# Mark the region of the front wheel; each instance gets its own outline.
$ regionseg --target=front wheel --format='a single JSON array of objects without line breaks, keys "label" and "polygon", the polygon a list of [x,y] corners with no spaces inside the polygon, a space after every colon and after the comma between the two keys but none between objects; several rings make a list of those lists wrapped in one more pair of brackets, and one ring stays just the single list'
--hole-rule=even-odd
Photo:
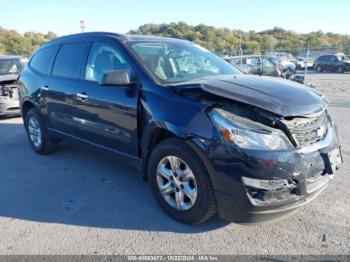
[{"label": "front wheel", "polygon": [[188,224],[200,224],[216,214],[216,202],[214,193],[209,175],[202,162],[192,149],[185,144],[182,140],[176,139],[168,139],[158,145],[153,151],[149,159],[148,172],[153,192],[158,202],[167,214],[180,222]]},{"label": "front wheel", "polygon": [[54,151],[58,143],[58,141],[50,136],[47,131],[45,127],[44,123],[40,114],[34,107],[27,112],[25,116],[24,122],[28,137],[30,143],[34,151],[40,154],[48,154]]},{"label": "front wheel", "polygon": [[344,73],[344,69],[343,66],[338,66],[337,69],[337,73]]}]

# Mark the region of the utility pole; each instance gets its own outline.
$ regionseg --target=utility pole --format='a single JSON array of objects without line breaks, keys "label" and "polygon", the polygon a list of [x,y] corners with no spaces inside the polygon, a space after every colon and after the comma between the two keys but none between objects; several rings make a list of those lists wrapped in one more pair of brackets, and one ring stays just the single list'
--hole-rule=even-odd
[{"label": "utility pole", "polygon": [[242,68],[242,57],[243,53],[242,46],[242,36],[240,33],[240,42],[239,46],[240,60],[240,65]]},{"label": "utility pole", "polygon": [[308,70],[307,66],[309,58],[310,53],[310,49],[309,42],[307,44],[307,49],[305,61],[305,66],[304,79],[305,81],[307,74],[307,70]]},{"label": "utility pole", "polygon": [[83,33],[86,27],[85,21],[84,20],[80,20],[80,27],[82,31],[82,33]]}]

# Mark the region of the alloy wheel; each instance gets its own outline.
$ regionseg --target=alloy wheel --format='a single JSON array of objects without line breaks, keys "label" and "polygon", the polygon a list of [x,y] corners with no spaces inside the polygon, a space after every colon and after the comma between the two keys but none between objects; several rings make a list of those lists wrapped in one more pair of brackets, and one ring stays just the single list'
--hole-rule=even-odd
[{"label": "alloy wheel", "polygon": [[175,156],[167,156],[160,161],[157,168],[157,182],[158,188],[162,196],[167,203],[172,207],[178,210],[183,211],[189,210],[195,204],[197,197],[197,185],[195,177],[191,169],[185,161]]},{"label": "alloy wheel", "polygon": [[38,148],[41,146],[42,142],[42,135],[39,123],[37,119],[33,117],[31,117],[28,122],[28,130],[30,139],[34,146]]},{"label": "alloy wheel", "polygon": [[337,73],[343,73],[343,67],[342,66],[338,66],[337,69]]}]

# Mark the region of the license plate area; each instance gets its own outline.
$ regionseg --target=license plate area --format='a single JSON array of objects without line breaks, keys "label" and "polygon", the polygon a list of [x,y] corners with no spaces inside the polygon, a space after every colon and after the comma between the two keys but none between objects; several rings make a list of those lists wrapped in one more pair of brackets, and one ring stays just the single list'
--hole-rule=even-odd
[{"label": "license plate area", "polygon": [[335,174],[335,172],[340,166],[343,161],[340,148],[338,147],[334,149],[327,153],[322,153],[322,156],[324,160],[326,169],[326,173],[331,175]]}]

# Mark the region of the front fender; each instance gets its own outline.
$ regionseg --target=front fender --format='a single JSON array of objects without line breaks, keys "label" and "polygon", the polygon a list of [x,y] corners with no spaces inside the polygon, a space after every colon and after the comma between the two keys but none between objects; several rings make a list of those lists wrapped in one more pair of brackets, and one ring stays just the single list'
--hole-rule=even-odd
[{"label": "front fender", "polygon": [[153,142],[155,138],[160,134],[164,135],[164,131],[166,134],[165,138],[169,137],[177,137],[187,141],[194,137],[202,138],[209,140],[216,136],[217,132],[214,126],[205,111],[207,105],[195,100],[188,99],[177,94],[168,89],[162,87],[163,91],[153,92],[145,92],[140,100],[139,115],[140,122],[139,120],[140,139],[139,152],[141,159],[141,171],[144,177],[146,177],[147,163],[149,157],[152,151],[154,143]]}]

